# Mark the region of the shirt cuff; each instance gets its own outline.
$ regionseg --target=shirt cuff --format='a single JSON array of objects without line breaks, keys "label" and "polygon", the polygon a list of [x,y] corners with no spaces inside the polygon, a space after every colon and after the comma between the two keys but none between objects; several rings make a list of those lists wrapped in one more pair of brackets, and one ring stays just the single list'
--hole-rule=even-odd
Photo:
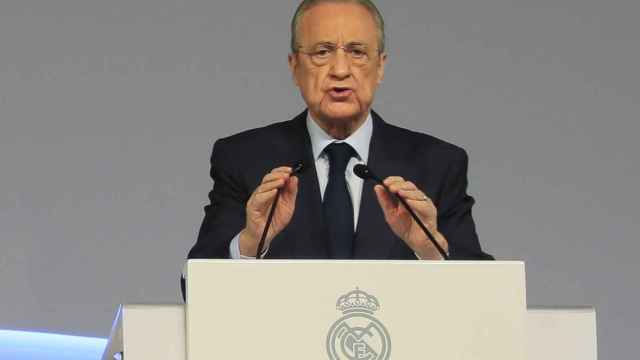
[{"label": "shirt cuff", "polygon": [[[240,253],[239,243],[240,233],[238,233],[232,240],[229,246],[229,250],[230,258],[233,259],[256,259],[256,257],[249,256],[245,256]],[[260,257],[260,258],[264,258],[269,248],[265,248],[267,249],[264,249]]]}]

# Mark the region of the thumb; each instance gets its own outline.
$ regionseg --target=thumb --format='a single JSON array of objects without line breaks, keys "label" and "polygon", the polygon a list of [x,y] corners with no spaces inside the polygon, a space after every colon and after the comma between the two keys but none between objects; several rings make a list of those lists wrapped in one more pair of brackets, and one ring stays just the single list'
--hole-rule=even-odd
[{"label": "thumb", "polygon": [[296,196],[297,198],[298,186],[298,181],[299,181],[298,177],[294,176],[293,176],[288,179],[288,180],[284,188],[283,187],[284,192],[282,195],[288,200],[295,202]]},{"label": "thumb", "polygon": [[382,185],[375,185],[374,189],[378,201],[385,215],[385,217],[389,217],[395,209],[396,206],[394,201],[389,194]]}]

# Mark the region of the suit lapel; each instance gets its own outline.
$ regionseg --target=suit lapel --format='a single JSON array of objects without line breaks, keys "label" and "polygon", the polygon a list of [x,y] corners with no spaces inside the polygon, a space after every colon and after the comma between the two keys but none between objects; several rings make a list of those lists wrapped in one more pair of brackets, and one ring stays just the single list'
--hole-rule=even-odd
[{"label": "suit lapel", "polygon": [[295,230],[290,233],[297,238],[291,240],[295,242],[294,257],[311,258],[326,258],[328,254],[326,235],[324,230],[322,210],[322,201],[309,134],[306,126],[307,112],[304,111],[293,120],[293,124],[291,137],[294,141],[294,149],[292,156],[299,156],[293,162],[301,160],[304,165],[303,173],[298,176],[299,180],[298,195],[296,202],[296,209],[291,224],[295,224]]},{"label": "suit lapel", "polygon": [[[375,185],[374,181],[368,180],[363,185],[361,204],[356,235],[354,242],[354,252],[355,258],[366,259],[385,259],[390,257],[392,248],[400,241],[392,232],[385,220],[373,189]],[[373,125],[373,131],[367,165],[379,176],[383,178],[396,173],[396,160],[391,158],[390,149],[393,149],[393,138],[389,138],[389,132],[384,129],[387,125],[376,113],[372,111]]]}]

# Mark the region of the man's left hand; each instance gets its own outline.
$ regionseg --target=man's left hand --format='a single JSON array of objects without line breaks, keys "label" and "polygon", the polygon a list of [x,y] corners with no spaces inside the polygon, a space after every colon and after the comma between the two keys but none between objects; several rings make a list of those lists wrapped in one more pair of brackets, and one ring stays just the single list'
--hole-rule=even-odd
[{"label": "man's left hand", "polygon": [[[437,249],[430,241],[427,236],[400,202],[395,199],[386,191],[382,185],[376,185],[374,189],[379,203],[384,213],[385,219],[394,233],[408,245],[420,259],[442,259]],[[404,199],[433,235],[435,239],[444,250],[448,252],[448,243],[444,236],[438,232],[437,221],[437,209],[429,197],[411,182],[397,176],[392,176],[384,179],[384,184],[388,187],[390,192]]]}]

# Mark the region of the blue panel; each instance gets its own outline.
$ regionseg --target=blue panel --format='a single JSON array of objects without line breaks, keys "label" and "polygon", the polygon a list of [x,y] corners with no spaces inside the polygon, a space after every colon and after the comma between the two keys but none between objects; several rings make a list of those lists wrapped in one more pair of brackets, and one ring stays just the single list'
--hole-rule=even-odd
[{"label": "blue panel", "polygon": [[107,340],[105,339],[52,334],[20,331],[0,330],[0,360],[99,360],[106,346]]}]

